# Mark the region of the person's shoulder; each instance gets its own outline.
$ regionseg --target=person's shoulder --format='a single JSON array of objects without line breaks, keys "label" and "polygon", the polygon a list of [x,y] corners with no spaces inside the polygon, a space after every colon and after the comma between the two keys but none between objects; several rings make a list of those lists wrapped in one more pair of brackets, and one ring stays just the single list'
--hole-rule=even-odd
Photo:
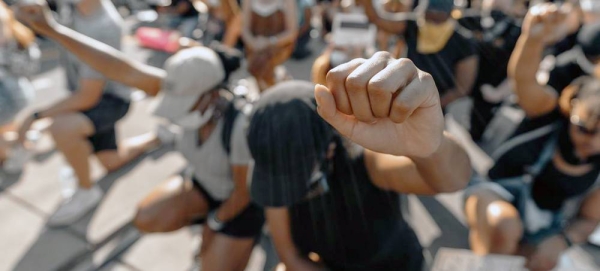
[{"label": "person's shoulder", "polygon": [[475,38],[473,32],[468,29],[457,23],[455,30],[455,32],[452,37],[452,38],[461,42],[471,43],[475,41]]}]

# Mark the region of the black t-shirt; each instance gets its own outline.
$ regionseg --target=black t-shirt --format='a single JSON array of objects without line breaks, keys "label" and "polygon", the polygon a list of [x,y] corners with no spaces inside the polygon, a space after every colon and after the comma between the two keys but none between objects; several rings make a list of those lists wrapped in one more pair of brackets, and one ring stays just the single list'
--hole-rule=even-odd
[{"label": "black t-shirt", "polygon": [[475,55],[477,53],[474,42],[469,36],[468,31],[457,25],[455,32],[451,37],[444,48],[440,52],[433,54],[422,54],[417,51],[418,25],[415,22],[411,21],[407,23],[406,30],[404,34],[407,46],[407,57],[413,61],[418,68],[431,74],[441,95],[442,94],[455,87],[455,78],[454,74],[456,65],[465,58]]},{"label": "black t-shirt", "polygon": [[501,18],[497,16],[497,21],[492,27],[488,28],[482,27],[482,35],[481,39],[477,41],[477,48],[480,56],[479,71],[475,87],[477,89],[484,84],[489,84],[495,87],[507,78],[507,68],[510,57],[515,47],[521,32],[521,26],[511,18],[505,16]]},{"label": "black t-shirt", "polygon": [[555,66],[551,71],[549,75],[549,80],[547,85],[551,87],[555,90],[560,94],[563,90],[579,77],[587,75],[576,62],[576,52],[572,50],[564,53],[557,57],[557,60]]},{"label": "black t-shirt", "polygon": [[[488,174],[492,180],[496,180],[525,175],[527,167],[534,165],[539,160],[539,156],[549,140],[555,137],[556,133],[548,133],[541,136],[535,135],[535,131],[547,125],[560,123],[557,146],[563,159],[571,164],[579,164],[571,161],[575,160],[573,152],[574,148],[568,132],[569,122],[557,109],[547,115],[532,119],[527,119],[522,122],[512,138],[513,142],[520,142],[502,155]],[[553,162],[549,161],[543,168],[539,175],[534,178],[531,195],[538,207],[549,210],[559,210],[568,199],[585,194],[594,184],[600,173],[600,164],[597,160],[592,162],[594,166],[590,172],[581,176],[572,176],[564,174],[554,166]]]},{"label": "black t-shirt", "polygon": [[423,260],[422,249],[414,232],[404,220],[402,216],[398,194],[381,190],[372,184],[366,170],[362,155],[355,159],[347,159],[343,152],[337,151],[334,166],[334,172],[328,179],[330,189],[328,193],[295,205],[289,208],[293,241],[302,253],[314,252],[320,255],[327,267],[332,270],[358,271],[385,270],[397,270],[414,271],[421,270]]}]

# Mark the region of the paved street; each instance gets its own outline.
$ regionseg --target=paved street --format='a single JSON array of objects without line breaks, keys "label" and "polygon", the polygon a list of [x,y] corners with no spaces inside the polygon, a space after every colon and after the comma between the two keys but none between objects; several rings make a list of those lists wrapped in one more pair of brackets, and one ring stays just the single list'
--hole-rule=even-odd
[{"label": "paved street", "polygon": [[[7,270],[32,271],[43,270],[107,270],[132,271],[187,270],[192,264],[191,257],[199,242],[199,229],[193,227],[166,234],[142,235],[131,226],[137,203],[155,186],[170,176],[179,172],[185,165],[184,159],[178,154],[167,148],[161,148],[146,155],[120,170],[107,175],[96,160],[92,162],[92,170],[94,178],[105,192],[104,199],[95,210],[73,225],[65,228],[53,229],[46,227],[46,221],[60,202],[59,170],[65,165],[64,158],[55,151],[48,136],[44,136],[37,146],[34,160],[29,163],[22,175],[10,176],[0,172],[0,228],[0,271]],[[461,204],[461,192],[433,197],[407,197],[409,218],[426,250],[426,257],[431,261],[440,247],[468,248],[466,227]],[[50,42],[43,42],[44,61],[43,70],[34,80],[37,91],[37,96],[32,108],[43,107],[65,96],[63,72],[56,64],[57,50]],[[119,123],[118,132],[121,140],[153,130],[157,122],[147,112],[150,99],[141,99],[134,103],[128,116]],[[449,120],[449,128],[459,135],[468,147],[477,171],[484,170],[487,165],[485,153],[469,142],[468,137],[455,122]],[[291,61],[285,66],[296,79],[309,80],[313,57],[302,61]],[[247,270],[263,270],[263,266],[272,251],[257,245]],[[131,38],[126,38],[124,51],[140,60],[146,60],[150,55],[149,51],[139,49]],[[593,259],[600,267],[600,250],[586,246],[584,255]],[[452,109],[451,113],[460,122],[469,103],[465,102]],[[500,131],[510,126],[510,117],[496,125]],[[319,40],[313,40],[312,46],[318,53],[324,46]],[[233,77],[239,79],[247,76],[243,71]],[[260,244],[269,244],[267,239]]]}]

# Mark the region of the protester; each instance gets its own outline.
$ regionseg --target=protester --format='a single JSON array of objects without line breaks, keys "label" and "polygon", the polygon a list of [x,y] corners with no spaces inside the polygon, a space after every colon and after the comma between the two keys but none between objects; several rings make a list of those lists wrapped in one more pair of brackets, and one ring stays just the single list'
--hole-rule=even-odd
[{"label": "protester", "polygon": [[308,45],[311,39],[311,33],[312,27],[311,23],[312,15],[312,10],[315,4],[313,0],[297,0],[298,17],[299,25],[298,36],[296,42],[294,51],[292,55],[293,59],[303,59],[307,57],[312,53]]},{"label": "protester", "polygon": [[248,69],[250,73],[257,81],[260,90],[263,91],[272,86],[279,80],[283,80],[285,78],[277,78],[275,72],[276,67],[284,63],[290,56],[293,52],[298,33],[298,22],[297,18],[298,10],[295,0],[246,0],[242,2],[243,8],[243,22],[242,37],[245,45],[248,62]]},{"label": "protester", "polygon": [[9,155],[9,149],[14,148],[12,140],[5,140],[5,133],[12,130],[12,125],[15,117],[24,107],[28,105],[35,95],[33,87],[27,78],[37,69],[39,56],[40,52],[35,42],[35,37],[33,32],[17,21],[14,17],[12,12],[4,2],[0,2],[0,166],[3,166]]},{"label": "protester", "polygon": [[[444,123],[438,94],[431,76],[419,70],[407,59],[396,60],[384,52],[375,54],[370,60],[358,59],[339,66],[330,72],[327,79],[327,87],[298,81],[282,83],[267,91],[255,105],[249,128],[248,141],[254,162],[251,190],[252,200],[265,207],[269,229],[279,256],[289,270],[421,270],[423,262],[422,250],[414,232],[404,220],[400,208],[398,193],[433,194],[458,190],[465,186],[471,170],[467,154],[449,135],[443,132]],[[307,258],[310,252],[318,254],[320,261],[315,263]]]},{"label": "protester", "polygon": [[172,231],[188,225],[198,218],[206,218],[203,242],[203,248],[201,252],[203,270],[243,270],[248,260],[254,243],[262,228],[263,218],[262,210],[251,204],[246,184],[247,169],[250,158],[244,135],[246,120],[243,109],[234,107],[231,93],[224,89],[223,84],[227,82],[229,74],[240,66],[239,56],[231,55],[222,50],[220,54],[204,46],[183,50],[169,59],[164,70],[138,63],[111,47],[77,33],[53,21],[46,6],[34,5],[21,8],[24,19],[38,31],[56,41],[106,77],[117,82],[140,89],[151,95],[159,95],[159,102],[155,110],[155,114],[166,118],[185,129],[176,146],[193,167],[190,179],[174,177],[153,191],[141,204],[134,222],[144,232],[163,232]]},{"label": "protester", "polygon": [[[44,118],[51,118],[53,122],[49,130],[59,151],[63,154],[72,168],[79,187],[72,197],[64,199],[58,210],[49,218],[48,225],[53,226],[68,225],[79,219],[101,200],[103,191],[91,181],[89,159],[93,153],[108,171],[114,171],[141,155],[147,150],[156,147],[154,140],[140,140],[129,146],[117,147],[115,124],[128,113],[130,102],[130,90],[109,80],[89,66],[79,61],[73,54],[67,54],[65,64],[68,88],[72,91],[70,95],[46,109],[35,112],[23,121],[19,130],[20,140],[24,141],[26,132],[35,121]],[[120,48],[122,24],[120,16],[112,3],[107,0],[82,0],[72,7],[69,27],[83,34],[106,43],[115,48]]]},{"label": "protester", "polygon": [[399,21],[380,16],[369,0],[361,0],[367,15],[371,21],[381,29],[391,33],[403,34],[407,45],[407,57],[414,62],[416,66],[432,75],[440,92],[442,108],[450,103],[470,93],[476,78],[478,61],[475,45],[468,32],[461,28],[450,15],[454,5],[452,0],[430,0],[423,15],[417,13],[417,23],[409,16],[405,16],[404,20]]},{"label": "protester", "polygon": [[507,77],[507,68],[509,59],[519,37],[521,32],[521,28],[520,24],[516,18],[512,17],[511,10],[515,3],[515,0],[488,0],[483,2],[482,15],[478,25],[479,35],[475,35],[477,37],[477,48],[480,59],[478,75],[472,92],[473,100],[473,107],[471,111],[470,124],[470,132],[473,140],[477,141],[481,140],[484,132],[490,122],[493,118],[497,109],[504,99],[512,93],[511,87]]},{"label": "protester", "polygon": [[[477,254],[519,254],[528,257],[527,268],[532,271],[551,270],[557,265],[560,255],[572,246],[584,243],[600,222],[600,189],[596,184],[600,171],[600,122],[600,80],[588,77],[565,81],[569,87],[556,89],[538,84],[535,76],[546,42],[558,25],[564,23],[565,12],[558,9],[556,5],[546,5],[530,11],[523,24],[523,30],[509,64],[509,76],[514,85],[519,104],[526,114],[526,118],[511,139],[498,149],[494,156],[497,162],[488,174],[492,182],[477,183],[468,190],[465,210],[469,227],[471,248]],[[599,38],[599,34],[591,35],[585,28],[581,31],[590,39]],[[577,207],[575,216],[568,211],[573,204]]]}]

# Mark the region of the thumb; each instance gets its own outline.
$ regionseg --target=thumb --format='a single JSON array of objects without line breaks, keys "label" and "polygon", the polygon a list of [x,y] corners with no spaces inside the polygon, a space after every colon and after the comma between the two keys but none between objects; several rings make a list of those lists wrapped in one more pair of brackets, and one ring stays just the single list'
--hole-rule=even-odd
[{"label": "thumb", "polygon": [[320,116],[342,134],[348,137],[352,138],[352,132],[355,126],[358,122],[357,119],[352,116],[346,115],[342,113],[337,109],[334,97],[330,90],[326,87],[319,84],[315,86],[315,97],[317,102],[318,108],[317,110]]}]

